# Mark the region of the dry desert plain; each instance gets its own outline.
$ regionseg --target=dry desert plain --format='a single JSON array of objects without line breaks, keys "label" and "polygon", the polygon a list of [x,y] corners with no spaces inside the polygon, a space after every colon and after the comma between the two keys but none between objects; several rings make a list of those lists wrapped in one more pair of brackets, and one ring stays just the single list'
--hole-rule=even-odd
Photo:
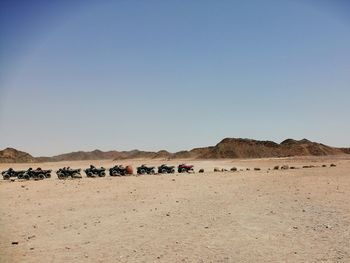
[{"label": "dry desert plain", "polygon": [[[0,181],[0,262],[189,262],[350,262],[350,156],[335,157],[318,157],[236,160],[185,160],[195,165],[195,169],[204,168],[206,173],[117,177],[87,178],[72,180],[58,180],[54,172],[52,178],[41,181]],[[109,161],[82,161],[39,164],[43,168],[55,169],[68,165],[74,168],[85,168],[91,163],[110,168],[117,162]],[[267,169],[282,164],[299,167],[305,165],[328,166],[305,169],[271,171]],[[164,160],[125,160],[118,163],[137,165],[144,163],[156,166],[162,164]],[[0,171],[12,167],[18,169],[38,166],[35,164],[0,164]],[[234,166],[245,171],[213,173],[213,167],[229,168]],[[179,164],[182,160],[170,160],[169,164]],[[261,171],[245,170],[260,167]],[[328,167],[333,162],[337,167]]]}]

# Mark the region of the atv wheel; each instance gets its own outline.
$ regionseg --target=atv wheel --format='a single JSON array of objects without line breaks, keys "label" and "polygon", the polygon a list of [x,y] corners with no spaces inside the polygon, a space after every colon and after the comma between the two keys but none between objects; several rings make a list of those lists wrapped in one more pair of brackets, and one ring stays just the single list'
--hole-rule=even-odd
[{"label": "atv wheel", "polygon": [[87,175],[87,177],[93,177],[93,173],[92,172],[88,172]]},{"label": "atv wheel", "polygon": [[181,171],[183,173],[187,172],[186,168],[182,168]]},{"label": "atv wheel", "polygon": [[166,169],[162,169],[161,172],[163,174],[167,173],[167,170]]},{"label": "atv wheel", "polygon": [[175,173],[175,169],[171,169],[170,173]]},{"label": "atv wheel", "polygon": [[6,174],[7,175],[3,175],[3,179],[5,180],[9,180],[10,178],[10,176]]},{"label": "atv wheel", "polygon": [[42,180],[45,179],[45,175],[43,174],[39,174],[38,177],[38,179]]},{"label": "atv wheel", "polygon": [[105,177],[105,172],[101,172],[99,175],[99,177]]}]

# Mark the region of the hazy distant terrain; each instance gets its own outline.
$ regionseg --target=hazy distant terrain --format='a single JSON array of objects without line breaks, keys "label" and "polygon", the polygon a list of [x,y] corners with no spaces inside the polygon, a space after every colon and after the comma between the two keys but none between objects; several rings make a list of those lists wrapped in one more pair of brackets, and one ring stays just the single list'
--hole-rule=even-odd
[{"label": "hazy distant terrain", "polygon": [[350,148],[337,148],[328,146],[320,143],[312,142],[306,139],[300,140],[287,139],[279,144],[272,141],[261,141],[249,139],[233,138],[226,138],[214,146],[195,148],[189,151],[182,151],[173,153],[163,150],[155,152],[135,150],[129,151],[105,151],[95,150],[90,152],[80,151],[63,154],[51,157],[34,157],[27,153],[8,148],[0,152],[0,162],[4,163],[33,162],[71,161],[88,160],[103,160],[112,159],[117,160],[143,158],[150,159],[180,159],[178,158],[205,159],[236,158],[257,158],[280,157],[303,156],[322,156],[333,155],[350,154]]}]

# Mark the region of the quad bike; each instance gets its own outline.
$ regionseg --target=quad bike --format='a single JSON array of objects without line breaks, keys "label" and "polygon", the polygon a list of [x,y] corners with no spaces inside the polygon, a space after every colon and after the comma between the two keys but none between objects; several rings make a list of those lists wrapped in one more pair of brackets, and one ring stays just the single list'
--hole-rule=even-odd
[{"label": "quad bike", "polygon": [[183,173],[187,172],[188,173],[190,172],[194,172],[193,165],[180,164],[178,167],[178,171],[179,173]]},{"label": "quad bike", "polygon": [[65,179],[71,177],[72,179],[77,178],[82,178],[82,176],[80,174],[81,169],[72,169],[69,167],[63,167],[65,168],[60,168],[56,173],[58,177],[58,179]]},{"label": "quad bike", "polygon": [[23,178],[27,180],[31,179],[31,178],[35,180],[41,180],[46,178],[50,178],[52,170],[42,170],[40,167],[34,170],[31,168],[30,168],[23,174]]},{"label": "quad bike", "polygon": [[91,166],[83,171],[86,173],[87,177],[104,177],[105,175],[105,170],[107,170],[103,167],[99,168],[94,167],[96,166],[90,165]]},{"label": "quad bike", "polygon": [[168,166],[164,164],[162,164],[162,165],[158,167],[158,173],[163,173],[161,174],[170,173],[175,173],[175,166]]},{"label": "quad bike", "polygon": [[137,174],[141,175],[144,174],[155,174],[155,167],[147,167],[147,166],[143,164],[144,165],[142,165],[139,167],[137,167]]},{"label": "quad bike", "polygon": [[132,175],[133,173],[133,168],[129,165],[125,167],[122,165],[115,165],[115,166],[109,169],[109,172],[110,176],[121,176]]},{"label": "quad bike", "polygon": [[116,165],[108,170],[110,171],[109,172],[110,176],[124,176],[128,174],[129,174],[127,170],[124,166],[120,165]]},{"label": "quad bike", "polygon": [[2,174],[4,180],[8,180],[12,177],[17,177],[18,179],[22,179],[25,172],[26,171],[16,171],[11,168],[10,168],[6,171],[4,171],[0,174]]}]

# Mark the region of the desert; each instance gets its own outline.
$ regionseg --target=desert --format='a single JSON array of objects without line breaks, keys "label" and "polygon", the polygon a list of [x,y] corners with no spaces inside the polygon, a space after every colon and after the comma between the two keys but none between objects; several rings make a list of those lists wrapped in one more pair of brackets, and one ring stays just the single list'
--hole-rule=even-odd
[{"label": "desert", "polygon": [[[0,180],[0,228],[0,262],[7,262],[350,262],[350,208],[349,204],[350,178],[350,155],[322,156],[246,159],[171,160],[166,162],[175,165],[184,162],[194,164],[196,173],[115,177],[89,178],[70,180],[58,180],[55,174],[51,178],[38,181]],[[25,169],[30,166],[56,170],[60,167],[68,165],[73,168],[87,167],[91,163],[97,166],[111,167],[116,163],[135,166],[145,163],[157,166],[167,161],[163,159],[127,159],[118,161],[108,160],[32,163],[0,163],[0,171],[8,168]],[[287,165],[296,169],[272,170],[277,166]],[[229,171],[213,172],[215,167]],[[236,167],[238,171],[230,172],[231,167]],[[204,169],[205,173],[198,173],[199,168]],[[309,169],[301,167],[312,165]]]},{"label": "desert", "polygon": [[111,262],[130,263],[350,263],[350,124],[348,120],[350,115],[350,1],[294,1],[290,0],[210,1],[34,1],[13,0],[0,3],[0,263],[107,263]]}]

